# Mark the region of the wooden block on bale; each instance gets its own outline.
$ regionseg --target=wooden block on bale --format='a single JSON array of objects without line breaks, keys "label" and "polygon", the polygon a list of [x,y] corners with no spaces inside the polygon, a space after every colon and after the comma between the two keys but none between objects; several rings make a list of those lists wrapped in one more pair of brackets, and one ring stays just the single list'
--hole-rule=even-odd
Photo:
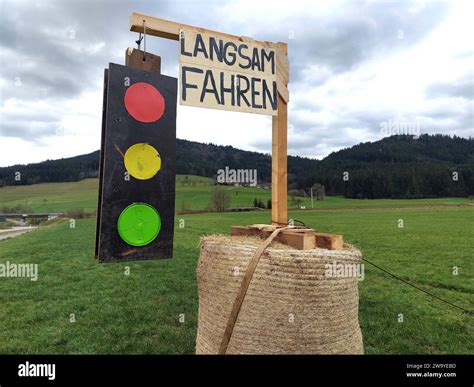
[{"label": "wooden block on bale", "polygon": [[[282,231],[275,239],[277,241],[297,249],[304,250],[319,248],[334,250],[338,250],[343,249],[344,244],[342,235],[315,232],[315,230],[307,228],[296,228]],[[256,224],[249,226],[231,226],[231,236],[255,236],[265,239],[269,237],[272,232],[276,229],[275,225]]]},{"label": "wooden block on bale", "polygon": [[333,234],[319,233],[315,233],[316,239],[316,243],[317,247],[332,250],[338,250],[343,249],[343,239],[342,235]]},{"label": "wooden block on bale", "polygon": [[[314,230],[308,229],[283,230],[275,239],[277,241],[297,249],[304,250],[316,248],[316,240],[314,234]],[[240,226],[231,226],[231,236],[254,236],[267,239],[275,229],[275,226],[265,225],[255,225],[246,227]]]},{"label": "wooden block on bale", "polygon": [[286,230],[276,237],[276,240],[283,243],[300,250],[307,250],[316,248],[316,240],[313,232],[293,232],[290,230]]},{"label": "wooden block on bale", "polygon": [[262,230],[270,231],[274,231],[276,228],[277,227],[273,225],[263,224],[254,224],[250,226],[247,226],[248,228]]},{"label": "wooden block on bale", "polygon": [[267,230],[249,227],[241,226],[231,226],[231,235],[234,236],[253,236],[265,238],[269,236],[272,232],[269,230]]}]

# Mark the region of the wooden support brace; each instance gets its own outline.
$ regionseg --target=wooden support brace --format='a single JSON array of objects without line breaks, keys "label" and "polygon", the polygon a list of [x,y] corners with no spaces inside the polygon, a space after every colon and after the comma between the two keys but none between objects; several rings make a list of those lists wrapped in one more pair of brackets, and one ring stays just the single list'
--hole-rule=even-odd
[{"label": "wooden support brace", "polygon": [[125,65],[135,69],[148,71],[152,72],[161,73],[161,56],[156,55],[133,48],[127,48],[125,55]]},{"label": "wooden support brace", "polygon": [[[283,230],[274,240],[300,250],[305,250],[317,248],[322,248],[332,250],[336,250],[343,249],[343,238],[341,235],[331,234],[319,233],[312,229],[308,228],[300,228],[296,227]],[[249,226],[231,226],[231,236],[253,236],[267,239],[278,226],[268,225],[256,224]]]}]

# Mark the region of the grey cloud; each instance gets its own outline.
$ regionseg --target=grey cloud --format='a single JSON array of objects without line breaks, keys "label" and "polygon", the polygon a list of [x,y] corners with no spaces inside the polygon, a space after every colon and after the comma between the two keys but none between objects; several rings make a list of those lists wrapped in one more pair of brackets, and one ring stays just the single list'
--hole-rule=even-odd
[{"label": "grey cloud", "polygon": [[382,111],[378,111],[374,109],[373,111],[355,112],[346,112],[340,111],[336,118],[329,123],[331,124],[325,124],[323,119],[317,117],[306,118],[300,115],[299,111],[295,111],[290,118],[290,123],[294,128],[297,133],[302,134],[313,132],[317,130],[321,132],[317,135],[330,138],[334,136],[334,129],[346,128],[350,127],[355,128],[364,128],[369,132],[375,133],[380,132],[381,124],[392,119],[392,115],[388,112]]},{"label": "grey cloud", "polygon": [[[352,70],[368,59],[393,53],[417,43],[445,18],[450,6],[447,2],[418,3],[415,10],[410,2],[381,2],[349,1],[324,19],[309,7],[303,18],[290,16],[281,22],[273,23],[271,15],[263,16],[260,24],[246,24],[241,15],[221,15],[218,10],[222,3],[217,1],[175,3],[166,1],[98,1],[88,0],[39,2],[40,6],[24,3],[3,1],[0,28],[0,50],[10,54],[0,56],[1,75],[0,94],[2,102],[14,97],[22,101],[46,100],[52,104],[60,104],[84,91],[100,89],[103,68],[110,62],[123,63],[123,57],[117,58],[118,53],[123,53],[128,46],[133,46],[137,35],[129,31],[129,15],[134,11],[237,34],[252,36],[259,39],[288,42],[291,72],[290,89],[293,96],[304,88],[317,87],[336,74]],[[324,108],[324,101],[304,101],[290,98],[290,125],[294,127],[295,135],[289,138],[289,153],[308,156],[322,154],[325,146],[329,149],[353,145],[354,139],[340,134],[352,128],[365,128],[366,136],[375,139],[380,137],[380,123],[392,119],[390,112],[378,111],[376,107],[371,111],[357,112],[338,112],[338,116],[329,126],[316,118],[306,119],[300,114],[303,109],[316,113]],[[31,141],[56,132],[61,116],[29,116],[25,114],[17,116],[3,114],[0,118],[0,126],[5,136],[19,137]],[[163,53],[163,72],[177,77],[177,43],[161,39],[147,38],[147,50],[159,54]],[[472,79],[470,83],[462,82],[458,85],[432,85],[427,91],[428,97],[445,96],[464,96],[472,99]],[[462,133],[466,133],[466,127],[472,128],[472,116],[455,117]],[[268,152],[272,143],[268,142],[250,144],[259,150]],[[17,76],[23,81],[19,88],[14,81]],[[432,114],[449,114],[440,109]],[[290,31],[294,32],[294,40],[287,37]],[[90,49],[101,44],[102,48],[96,51]],[[397,36],[399,30],[403,32],[403,40]],[[74,40],[67,34],[74,30]],[[234,30],[239,26],[245,25],[244,29]]]},{"label": "grey cloud", "polygon": [[[34,4],[13,2],[2,2],[1,7],[5,10],[11,8],[11,12],[2,12],[0,27],[0,65],[1,69],[0,92],[1,103],[5,104],[11,98],[23,103],[45,101],[53,106],[60,105],[84,92],[92,90],[100,90],[104,68],[111,62],[123,63],[123,57],[117,60],[116,52],[125,52],[126,47],[134,45],[136,34],[129,31],[129,14],[135,10],[140,9],[147,13],[157,13],[152,10],[158,8],[163,12],[168,8],[168,3],[154,3],[145,1],[130,3],[117,1],[45,1]],[[5,113],[0,116],[0,128],[3,135],[22,138],[28,141],[35,141],[52,134],[56,133],[61,117],[59,113],[45,122],[41,116],[33,120],[26,112],[22,115],[14,117]]]},{"label": "grey cloud", "polygon": [[[303,135],[296,131],[292,134],[291,130],[288,136],[288,154],[296,156],[317,157],[328,154],[328,150],[334,150],[354,145],[354,140],[350,133],[350,128],[344,127],[334,127],[314,126]],[[267,152],[271,147],[271,139],[265,139],[252,142],[253,148],[261,152]]]},{"label": "grey cloud", "polygon": [[41,137],[60,134],[61,129],[55,120],[47,120],[43,121],[40,117],[35,117],[35,119],[27,120],[23,116],[21,120],[9,121],[4,125],[1,128],[0,134],[5,137],[16,137],[28,139],[28,141],[36,143],[41,141]]},{"label": "grey cloud", "polygon": [[[267,25],[258,34],[264,36],[272,33],[270,37],[289,42],[289,56],[291,68],[291,82],[307,82],[303,77],[303,69],[312,64],[328,67],[333,73],[338,73],[351,70],[362,62],[376,55],[388,54],[416,43],[425,36],[446,17],[450,5],[445,2],[433,2],[422,5],[415,11],[411,2],[379,2],[349,1],[329,19],[323,19],[316,12],[309,9],[306,18],[302,20],[289,18],[269,29]],[[288,39],[289,30],[294,32],[294,39]],[[403,32],[403,37],[399,39],[398,32]]]},{"label": "grey cloud", "polygon": [[[22,83],[25,88],[31,88],[32,92],[27,95],[20,93],[20,97],[24,99],[68,97],[76,95],[88,87],[90,78],[100,77],[100,68],[105,67],[110,59],[115,41],[120,45],[127,33],[127,24],[121,29],[117,24],[123,18],[105,17],[101,20],[101,15],[106,17],[104,9],[120,12],[122,3],[80,1],[66,2],[57,1],[43,4],[44,8],[36,8],[25,3],[21,6],[18,14],[8,13],[2,15],[0,47],[12,50],[18,55],[2,58],[2,78],[7,79],[22,78]],[[3,91],[4,98],[15,97],[19,89],[11,88]],[[90,52],[92,46],[104,43],[104,48],[96,52]],[[46,90],[47,94],[37,94],[39,90]],[[129,20],[125,13],[123,21]],[[29,26],[28,30],[24,31],[25,24]],[[16,63],[15,59],[26,63]]]},{"label": "grey cloud", "polygon": [[426,92],[427,96],[432,98],[441,97],[460,97],[472,100],[474,97],[474,82],[472,79],[465,82],[454,84],[450,84],[440,83],[434,84],[428,87]]}]

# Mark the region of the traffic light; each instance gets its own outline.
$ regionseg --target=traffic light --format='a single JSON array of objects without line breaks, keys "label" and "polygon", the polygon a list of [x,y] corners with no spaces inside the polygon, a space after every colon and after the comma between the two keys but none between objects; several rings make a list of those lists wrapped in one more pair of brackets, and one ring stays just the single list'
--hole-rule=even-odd
[{"label": "traffic light", "polygon": [[105,72],[100,175],[95,254],[100,262],[121,261],[164,258],[171,258],[173,253],[174,212],[175,204],[176,125],[177,79],[162,75],[111,63]]}]

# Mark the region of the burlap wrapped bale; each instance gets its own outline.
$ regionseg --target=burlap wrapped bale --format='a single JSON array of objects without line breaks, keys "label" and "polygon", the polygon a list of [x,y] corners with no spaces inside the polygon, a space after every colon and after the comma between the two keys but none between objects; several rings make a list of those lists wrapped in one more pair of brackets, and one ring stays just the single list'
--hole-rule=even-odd
[{"label": "burlap wrapped bale", "polygon": [[[340,263],[347,264],[357,264],[361,262],[361,252],[346,243],[343,250],[314,249],[310,250],[298,250],[273,242],[263,254],[258,264],[239,313],[227,350],[226,354],[363,354],[362,337],[358,319],[358,309],[359,299],[357,278],[338,278],[326,276],[326,264]],[[238,290],[249,261],[263,240],[256,238],[244,237],[211,236],[201,238],[201,251],[197,269],[199,296],[199,309],[196,354],[217,354]]]}]

